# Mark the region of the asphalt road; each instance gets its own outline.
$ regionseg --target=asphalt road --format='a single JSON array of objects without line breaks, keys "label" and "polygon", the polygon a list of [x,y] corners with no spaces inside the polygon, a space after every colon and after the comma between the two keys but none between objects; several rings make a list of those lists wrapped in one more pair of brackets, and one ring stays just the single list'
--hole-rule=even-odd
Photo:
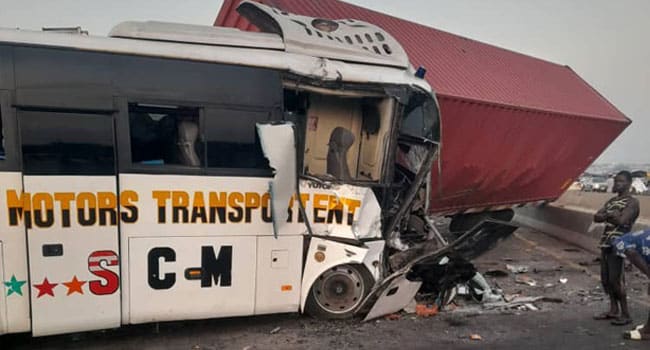
[{"label": "asphalt road", "polygon": [[[187,322],[176,322],[154,325],[129,326],[112,331],[40,338],[31,338],[25,335],[0,337],[0,349],[91,349],[95,350],[136,349],[248,349],[420,349],[440,348],[445,349],[610,349],[616,348],[637,349],[648,348],[649,344],[623,340],[622,333],[625,328],[613,326],[606,322],[592,320],[592,316],[606,308],[598,281],[598,267],[594,256],[539,233],[520,229],[515,235],[475,262],[479,270],[505,269],[505,263],[527,265],[530,270],[526,275],[538,282],[535,287],[516,283],[514,274],[499,278],[489,278],[490,282],[499,286],[508,294],[516,293],[526,296],[545,296],[561,298],[563,303],[535,303],[540,311],[486,311],[472,301],[458,299],[460,306],[453,311],[445,311],[429,319],[403,314],[400,320],[390,321],[386,319],[365,323],[357,321],[322,321],[294,314]],[[646,295],[647,282],[633,270],[627,273],[628,291],[636,324],[642,323],[650,307],[649,299]],[[470,334],[479,334],[483,340],[469,340]],[[560,283],[559,278],[568,278],[567,284]]]}]

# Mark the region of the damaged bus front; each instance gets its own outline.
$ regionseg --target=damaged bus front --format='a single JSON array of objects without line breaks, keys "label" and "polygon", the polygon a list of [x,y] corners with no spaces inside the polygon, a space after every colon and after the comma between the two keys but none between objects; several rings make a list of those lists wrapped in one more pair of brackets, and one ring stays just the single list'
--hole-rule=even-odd
[{"label": "damaged bus front", "polygon": [[[396,243],[401,246],[401,232],[409,226],[404,224],[414,211],[425,210],[416,195],[424,189],[426,176],[437,153],[438,116],[434,98],[429,92],[409,86],[363,85],[337,83],[329,88],[318,81],[304,79],[299,87],[295,81],[287,82],[285,89],[285,124],[270,126],[259,125],[257,129],[278,128],[286,131],[275,133],[260,133],[263,149],[276,173],[269,185],[276,233],[302,230],[308,244],[302,282],[301,307],[310,314],[329,317],[348,317],[354,314],[376,283],[382,281],[389,272],[386,259]],[[399,152],[407,159],[408,166],[397,164]],[[290,131],[294,134],[295,143],[289,143],[286,138]],[[403,304],[413,298],[411,294]]]},{"label": "damaged bus front", "polygon": [[[406,55],[397,42],[380,28],[359,21],[314,19],[287,13],[252,2],[244,2],[237,10],[263,31],[282,35],[288,51],[316,55],[323,58],[321,68],[310,76],[287,74],[284,78],[284,120],[289,124],[273,126],[295,132],[295,147],[287,147],[288,141],[273,133],[260,135],[265,154],[276,173],[269,185],[273,200],[275,232],[289,232],[297,229],[307,236],[301,295],[301,309],[313,315],[331,318],[343,318],[365,312],[376,302],[382,283],[393,271],[388,260],[391,253],[405,250],[411,246],[409,235],[410,223],[417,221],[427,226],[425,194],[428,176],[439,150],[440,127],[437,102],[430,88],[423,80],[424,70],[414,71],[409,65]],[[418,282],[402,282],[403,288],[398,292],[398,286],[392,286],[389,300],[373,314],[397,311],[412,299],[419,286]],[[337,62],[328,59],[349,60],[365,64],[353,77],[336,68]],[[378,81],[375,71],[380,66],[383,74]]]}]

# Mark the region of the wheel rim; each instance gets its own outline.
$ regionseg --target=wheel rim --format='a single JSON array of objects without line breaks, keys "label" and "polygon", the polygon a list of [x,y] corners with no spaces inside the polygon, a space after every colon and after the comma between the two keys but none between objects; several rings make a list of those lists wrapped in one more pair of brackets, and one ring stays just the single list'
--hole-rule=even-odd
[{"label": "wheel rim", "polygon": [[353,310],[361,303],[365,290],[363,278],[358,270],[353,267],[344,265],[335,267],[323,273],[315,282],[312,289],[315,301],[321,308],[335,314],[341,314],[349,312]]}]

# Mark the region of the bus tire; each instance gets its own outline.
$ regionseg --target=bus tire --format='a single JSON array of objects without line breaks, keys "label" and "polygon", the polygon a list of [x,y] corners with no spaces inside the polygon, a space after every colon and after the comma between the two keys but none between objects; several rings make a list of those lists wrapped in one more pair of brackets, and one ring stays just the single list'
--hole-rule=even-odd
[{"label": "bus tire", "polygon": [[353,317],[354,313],[373,287],[374,281],[370,273],[363,265],[351,264],[346,264],[333,267],[322,273],[313,284],[310,290],[306,301],[305,312],[313,317],[321,319],[347,319]]}]

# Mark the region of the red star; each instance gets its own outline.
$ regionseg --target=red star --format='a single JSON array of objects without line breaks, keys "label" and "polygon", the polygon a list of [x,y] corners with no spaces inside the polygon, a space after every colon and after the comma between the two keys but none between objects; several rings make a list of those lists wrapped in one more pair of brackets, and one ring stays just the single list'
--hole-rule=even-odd
[{"label": "red star", "polygon": [[75,275],[71,281],[69,282],[63,282],[63,286],[64,285],[68,288],[67,295],[68,295],[72,294],[76,292],[80,294],[84,294],[82,288],[82,286],[87,282],[85,281],[79,281]]},{"label": "red star", "polygon": [[43,282],[40,284],[34,284],[34,287],[38,289],[38,293],[37,298],[39,298],[45,295],[49,295],[53,297],[54,297],[54,293],[53,289],[59,284],[54,283],[54,284],[50,283],[47,278],[44,278]]}]

